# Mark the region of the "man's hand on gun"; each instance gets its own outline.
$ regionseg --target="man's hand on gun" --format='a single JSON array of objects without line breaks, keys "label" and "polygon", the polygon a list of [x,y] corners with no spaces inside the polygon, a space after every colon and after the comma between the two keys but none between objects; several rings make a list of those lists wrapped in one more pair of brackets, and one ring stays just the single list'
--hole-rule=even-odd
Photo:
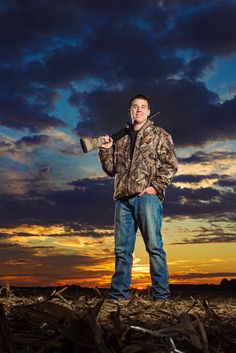
[{"label": "man's hand on gun", "polygon": [[107,149],[111,148],[113,144],[113,139],[108,135],[104,135],[106,136],[103,136],[104,141],[106,141],[100,146],[103,148]]}]

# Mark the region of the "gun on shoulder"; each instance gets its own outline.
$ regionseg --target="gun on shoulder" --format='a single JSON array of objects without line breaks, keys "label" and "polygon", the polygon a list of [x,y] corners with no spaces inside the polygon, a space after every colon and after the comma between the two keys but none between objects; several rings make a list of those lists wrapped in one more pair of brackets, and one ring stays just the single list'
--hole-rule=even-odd
[{"label": "gun on shoulder", "polygon": [[[106,142],[104,138],[104,136],[100,136],[96,138],[87,137],[81,138],[80,137],[80,141],[82,149],[84,153],[90,152],[90,151],[100,147]],[[115,143],[120,139],[126,135],[127,135],[129,130],[129,126],[126,126],[126,127],[120,130],[115,133],[110,135],[110,136],[113,140],[114,144]],[[156,116],[160,114],[160,110],[157,111],[148,117],[149,120],[151,120]]]}]

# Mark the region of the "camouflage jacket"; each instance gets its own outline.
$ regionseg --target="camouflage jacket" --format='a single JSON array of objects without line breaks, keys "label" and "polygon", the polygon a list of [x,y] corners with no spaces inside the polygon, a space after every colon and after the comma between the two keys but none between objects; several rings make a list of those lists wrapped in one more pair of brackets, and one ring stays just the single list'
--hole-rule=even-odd
[{"label": "camouflage jacket", "polygon": [[164,199],[166,187],[170,184],[173,176],[177,170],[177,159],[172,139],[170,135],[163,129],[154,125],[152,121],[147,120],[137,134],[132,160],[130,156],[130,136],[126,135],[119,140],[109,149],[99,148],[99,157],[103,170],[110,176],[115,178],[115,183],[114,200],[138,194],[144,189],[149,186],[153,186],[161,200]]}]

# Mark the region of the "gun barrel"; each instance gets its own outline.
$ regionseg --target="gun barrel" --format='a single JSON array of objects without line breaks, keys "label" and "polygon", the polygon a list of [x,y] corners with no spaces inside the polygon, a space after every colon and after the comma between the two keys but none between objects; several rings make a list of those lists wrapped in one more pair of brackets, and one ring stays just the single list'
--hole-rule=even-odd
[{"label": "gun barrel", "polygon": [[160,110],[158,110],[150,116],[147,118],[150,120],[154,118],[156,116],[160,114]]}]

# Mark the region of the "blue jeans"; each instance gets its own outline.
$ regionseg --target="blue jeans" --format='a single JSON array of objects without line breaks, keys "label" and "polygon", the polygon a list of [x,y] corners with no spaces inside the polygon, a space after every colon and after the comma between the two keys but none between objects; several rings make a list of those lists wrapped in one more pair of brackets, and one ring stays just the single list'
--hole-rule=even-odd
[{"label": "blue jeans", "polygon": [[152,290],[153,300],[166,299],[170,296],[168,274],[166,259],[166,255],[163,246],[161,230],[163,209],[162,204],[158,196],[145,193],[143,196],[137,196],[124,200],[117,200],[115,206],[115,255],[116,259],[115,266],[115,272],[112,278],[110,293],[110,299],[128,299],[131,280],[131,276],[133,259],[133,253],[135,245],[137,228],[139,228],[143,238],[147,252],[149,253],[150,265],[150,272],[152,284]]}]

